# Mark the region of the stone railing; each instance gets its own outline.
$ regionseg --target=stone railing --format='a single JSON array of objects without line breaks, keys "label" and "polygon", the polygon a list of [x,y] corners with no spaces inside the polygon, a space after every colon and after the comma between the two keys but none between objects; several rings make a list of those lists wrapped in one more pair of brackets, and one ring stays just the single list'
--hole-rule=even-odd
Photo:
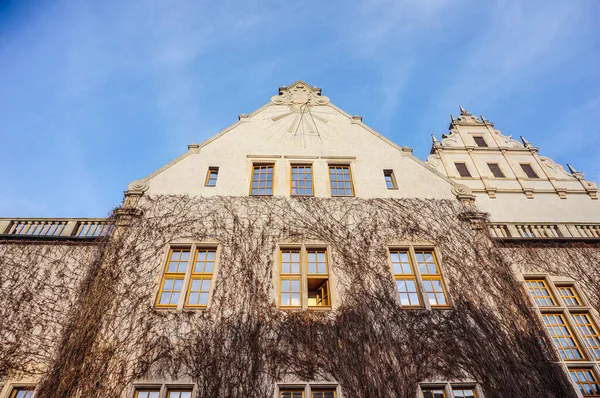
[{"label": "stone railing", "polygon": [[600,239],[600,224],[589,224],[567,223],[554,224],[550,223],[490,223],[489,226],[492,238],[535,239],[561,239],[565,238],[570,239]]},{"label": "stone railing", "polygon": [[70,218],[58,219],[46,219],[44,218],[32,219],[19,218],[13,219],[0,218],[0,238],[7,238],[55,239],[63,238],[82,239],[95,239],[99,237],[109,235],[112,231],[113,225],[108,223],[106,219],[97,218],[75,219]]}]

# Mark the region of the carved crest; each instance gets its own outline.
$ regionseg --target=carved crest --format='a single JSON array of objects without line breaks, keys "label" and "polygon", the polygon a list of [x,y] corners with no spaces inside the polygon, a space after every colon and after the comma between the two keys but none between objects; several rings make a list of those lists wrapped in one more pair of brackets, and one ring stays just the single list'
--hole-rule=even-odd
[{"label": "carved crest", "polygon": [[321,89],[319,88],[313,87],[301,81],[297,81],[288,87],[281,87],[279,90],[279,95],[271,97],[271,103],[278,105],[288,105],[292,111],[302,111],[302,108],[307,106],[311,107],[317,105],[324,105],[330,102],[330,98],[321,95]]}]

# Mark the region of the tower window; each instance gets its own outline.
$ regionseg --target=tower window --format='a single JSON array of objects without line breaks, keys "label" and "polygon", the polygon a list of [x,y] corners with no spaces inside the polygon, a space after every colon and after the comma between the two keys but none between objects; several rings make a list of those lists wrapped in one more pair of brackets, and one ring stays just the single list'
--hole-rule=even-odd
[{"label": "tower window", "polygon": [[473,138],[475,142],[478,147],[488,147],[488,145],[483,136],[474,136]]},{"label": "tower window", "polygon": [[395,176],[393,170],[384,170],[384,176],[387,189],[398,189],[397,184]]},{"label": "tower window", "polygon": [[494,177],[499,178],[505,178],[505,176],[500,167],[498,163],[488,163],[488,166]]},{"label": "tower window", "polygon": [[455,162],[455,166],[461,178],[462,177],[472,177],[466,165],[466,163],[462,162]]},{"label": "tower window", "polygon": [[538,174],[537,174],[529,163],[521,163],[520,165],[523,171],[527,176],[528,178],[537,179],[539,178]]}]

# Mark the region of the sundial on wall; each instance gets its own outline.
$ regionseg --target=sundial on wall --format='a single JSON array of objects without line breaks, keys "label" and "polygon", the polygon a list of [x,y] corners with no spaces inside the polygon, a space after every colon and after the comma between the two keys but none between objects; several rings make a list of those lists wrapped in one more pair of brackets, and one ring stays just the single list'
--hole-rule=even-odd
[{"label": "sundial on wall", "polygon": [[299,81],[288,87],[279,88],[279,95],[271,97],[271,104],[287,106],[270,107],[264,113],[264,121],[269,125],[266,129],[270,138],[276,139],[281,142],[289,142],[302,147],[308,147],[320,144],[329,137],[338,133],[337,124],[330,119],[330,107],[322,107],[330,102],[328,97],[321,96],[321,89],[312,87]]}]

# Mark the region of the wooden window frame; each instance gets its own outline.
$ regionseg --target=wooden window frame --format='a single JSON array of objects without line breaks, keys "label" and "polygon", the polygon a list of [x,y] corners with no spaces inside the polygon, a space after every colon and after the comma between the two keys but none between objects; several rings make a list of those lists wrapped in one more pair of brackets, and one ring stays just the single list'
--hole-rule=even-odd
[{"label": "wooden window frame", "polygon": [[[570,319],[574,326],[574,329],[578,334],[591,357],[595,361],[600,361],[600,334],[597,324],[589,311],[569,312]],[[585,317],[587,323],[579,323],[576,317]],[[582,331],[583,328],[587,328],[593,332],[588,334]],[[596,344],[592,344],[593,341]]]},{"label": "wooden window frame", "polygon": [[16,398],[17,394],[18,393],[22,391],[26,391],[30,392],[35,393],[35,385],[24,385],[18,384],[16,385],[12,385],[10,389],[10,394],[7,396],[10,398]]},{"label": "wooden window frame", "polygon": [[[455,169],[457,170],[459,178],[473,178],[473,177],[472,173],[471,173],[466,161],[461,161],[457,162],[454,162]],[[464,165],[466,171],[468,175],[465,175],[463,176],[458,166],[459,164]]]},{"label": "wooden window frame", "polygon": [[282,398],[284,393],[292,393],[292,398],[293,398],[293,393],[298,393],[299,391],[302,395],[302,398],[306,397],[305,396],[305,387],[303,386],[304,387],[292,388],[279,388],[278,397],[278,398]]},{"label": "wooden window frame", "polygon": [[[556,350],[557,351],[562,362],[584,362],[588,361],[587,354],[582,348],[577,335],[573,331],[568,318],[563,311],[550,311],[548,312],[542,312],[542,318],[543,324]],[[568,337],[572,339],[576,346],[556,346],[555,338],[563,339]],[[551,334],[548,328],[549,327],[565,327],[569,334],[567,335],[559,335]],[[576,349],[582,357],[578,359],[563,358],[563,353],[568,350],[573,351]],[[562,318],[562,324],[554,323],[547,324],[545,319],[551,316],[558,316]]]},{"label": "wooden window frame", "polygon": [[[503,179],[507,178],[499,163],[500,162],[488,162],[487,164],[488,168],[492,174],[493,177],[495,178],[499,178]],[[490,166],[494,165],[497,166],[497,171],[498,171],[500,175],[496,175],[493,168]]]},{"label": "wooden window frame", "polygon": [[[475,142],[476,147],[485,148],[489,148],[489,146],[486,141],[484,135],[473,135],[472,137],[474,142]],[[484,145],[480,145],[480,144],[477,140],[477,139],[481,139],[482,140]]]},{"label": "wooden window frame", "polygon": [[[331,281],[332,280],[330,250],[328,246],[315,244],[283,244],[278,246],[277,251],[278,260],[277,263],[278,285],[277,294],[277,304],[280,309],[299,310],[303,309],[318,310],[329,310],[332,308],[333,296]],[[282,305],[282,281],[286,279],[292,280],[296,279],[300,279],[300,305]],[[314,280],[323,280],[323,285],[326,285],[328,301],[326,305],[309,305],[309,279]],[[283,273],[283,253],[287,251],[299,252],[299,269],[300,273]],[[309,273],[309,253],[314,251],[317,252],[324,252],[326,273]],[[320,285],[317,289],[321,289]]]},{"label": "wooden window frame", "polygon": [[[401,245],[399,246],[388,246],[387,251],[388,262],[395,282],[401,279],[408,280],[412,280],[411,275],[401,274],[395,274],[391,254],[393,252],[408,252],[411,269],[415,278],[417,291],[420,304],[418,306],[412,305],[402,305],[399,293],[395,284],[396,293],[400,304],[402,308],[413,309],[425,308],[430,309],[448,309],[452,308],[452,303],[450,297],[442,271],[440,258],[436,248],[428,245],[424,246],[418,245]],[[439,281],[447,304],[432,304],[429,299],[428,293],[425,287],[425,281]],[[422,274],[419,268],[419,262],[417,257],[417,253],[431,252],[437,274]]]},{"label": "wooden window frame", "polygon": [[[315,196],[314,177],[314,172],[312,163],[290,163],[290,196],[301,196],[310,197]],[[294,182],[293,175],[294,175],[293,171],[295,167],[298,168],[300,167],[305,169],[309,168],[311,173],[310,186],[311,194],[305,194],[307,193],[301,194],[293,192],[294,188]],[[306,176],[306,172],[303,172],[301,175]],[[305,177],[302,181],[307,182]],[[304,190],[308,187],[305,185]]]},{"label": "wooden window frame", "polygon": [[[577,289],[574,284],[555,284],[556,289],[559,297],[564,306],[568,308],[576,308],[583,307],[583,301],[577,291]],[[567,289],[569,289],[572,293],[572,295],[564,295],[562,291]],[[567,303],[567,299],[574,300],[579,304],[572,305]]]},{"label": "wooden window frame", "polygon": [[[535,307],[540,308],[556,308],[559,302],[556,298],[555,295],[545,277],[528,277],[524,279],[524,283],[526,291],[533,302]],[[548,296],[534,296],[530,291],[540,287],[531,288],[528,284],[528,282],[534,282],[539,284],[541,282],[544,288],[549,294]],[[547,301],[549,300],[554,304],[550,305],[539,305],[536,301],[536,299],[543,299]]]},{"label": "wooden window frame", "polygon": [[167,386],[166,389],[164,397],[166,398],[170,398],[170,393],[173,392],[180,392],[178,393],[185,392],[190,392],[190,398],[194,398],[194,391],[193,387],[181,387]]},{"label": "wooden window frame", "polygon": [[[569,378],[573,385],[577,387],[576,391],[580,392],[584,398],[593,397],[600,397],[600,393],[591,395],[585,394],[584,395],[583,390],[581,387],[582,384],[595,384],[600,390],[600,384],[598,381],[598,377],[596,372],[593,367],[569,367],[568,370],[569,374]],[[590,372],[594,380],[592,381],[587,380],[583,381],[579,380],[576,372]],[[573,380],[572,372],[575,372],[578,380],[577,381]]]},{"label": "wooden window frame", "polygon": [[[539,175],[533,167],[531,163],[530,163],[522,162],[524,163],[519,163],[520,166],[527,179],[536,179],[534,180],[540,179],[540,176]],[[528,167],[534,176],[530,176],[528,172],[526,171],[526,167]]]},{"label": "wooden window frame", "polygon": [[[332,197],[355,197],[355,192],[351,164],[346,163],[342,164],[332,163],[328,163],[328,170],[330,193]],[[346,194],[346,189],[344,186],[344,194],[334,194],[333,191],[334,189],[332,185],[332,169],[344,169],[348,170],[349,179],[350,187],[351,194]],[[338,180],[337,177],[338,173],[336,173],[336,180],[335,178],[336,185],[336,189],[340,190],[337,187],[337,182],[341,181],[344,182],[343,180]]]},{"label": "wooden window frame", "polygon": [[[384,180],[386,184],[386,188],[389,190],[397,190],[398,188],[397,181],[395,175],[394,170],[390,169],[385,169],[383,170],[384,176]],[[390,181],[392,185],[391,188],[388,184],[388,180],[387,179],[389,176],[390,180]]]},{"label": "wooden window frame", "polygon": [[[214,167],[212,166],[208,168],[205,180],[205,186],[208,187],[215,187],[217,183],[218,177],[219,167]],[[211,178],[213,171],[216,177],[212,178]],[[210,184],[211,180],[214,180],[214,184]]]},{"label": "wooden window frame", "polygon": [[444,398],[455,398],[454,391],[457,390],[470,390],[474,393],[474,398],[481,398],[482,394],[478,385],[476,382],[456,382],[458,383],[444,381],[443,382],[419,383],[419,397],[421,398],[425,396],[424,393],[430,390],[441,390]]},{"label": "wooden window frame", "polygon": [[[210,305],[214,288],[215,277],[219,265],[220,245],[213,243],[190,243],[188,244],[173,244],[169,246],[155,302],[155,308],[160,309],[207,309]],[[207,280],[210,274],[210,286],[208,294],[208,301],[206,305],[202,304],[188,304],[189,297],[193,280],[198,279]],[[176,304],[160,304],[160,300],[164,289],[165,280],[175,278],[182,280],[182,287],[179,298]],[[179,272],[174,276],[175,273],[168,272],[168,267],[174,250],[185,250],[189,252],[185,273]],[[214,251],[214,257],[212,273],[198,273],[194,272],[198,254],[201,251],[207,251],[210,250]],[[200,290],[198,293],[204,292]]]},{"label": "wooden window frame", "polygon": [[134,398],[139,398],[139,393],[142,392],[158,392],[158,397],[161,398],[161,386],[135,386],[134,389]]},{"label": "wooden window frame", "polygon": [[313,389],[311,386],[310,392],[310,396],[311,398],[315,398],[315,393],[322,393],[333,392],[333,398],[336,398],[337,396],[337,389],[335,388],[327,388],[316,386]]},{"label": "wooden window frame", "polygon": [[[275,166],[275,162],[256,162],[251,164],[252,166],[249,190],[249,196],[274,196],[275,190],[275,173],[276,171]],[[257,169],[265,168],[266,167],[272,167],[271,178],[271,183],[270,187],[266,186],[265,190],[271,189],[271,193],[255,193],[253,187],[254,177]],[[260,177],[261,174],[259,174],[258,185],[257,189],[260,192],[260,182],[263,181]],[[268,172],[266,172],[265,176],[269,177],[268,176]],[[264,180],[268,182],[268,178],[267,178]]]}]

